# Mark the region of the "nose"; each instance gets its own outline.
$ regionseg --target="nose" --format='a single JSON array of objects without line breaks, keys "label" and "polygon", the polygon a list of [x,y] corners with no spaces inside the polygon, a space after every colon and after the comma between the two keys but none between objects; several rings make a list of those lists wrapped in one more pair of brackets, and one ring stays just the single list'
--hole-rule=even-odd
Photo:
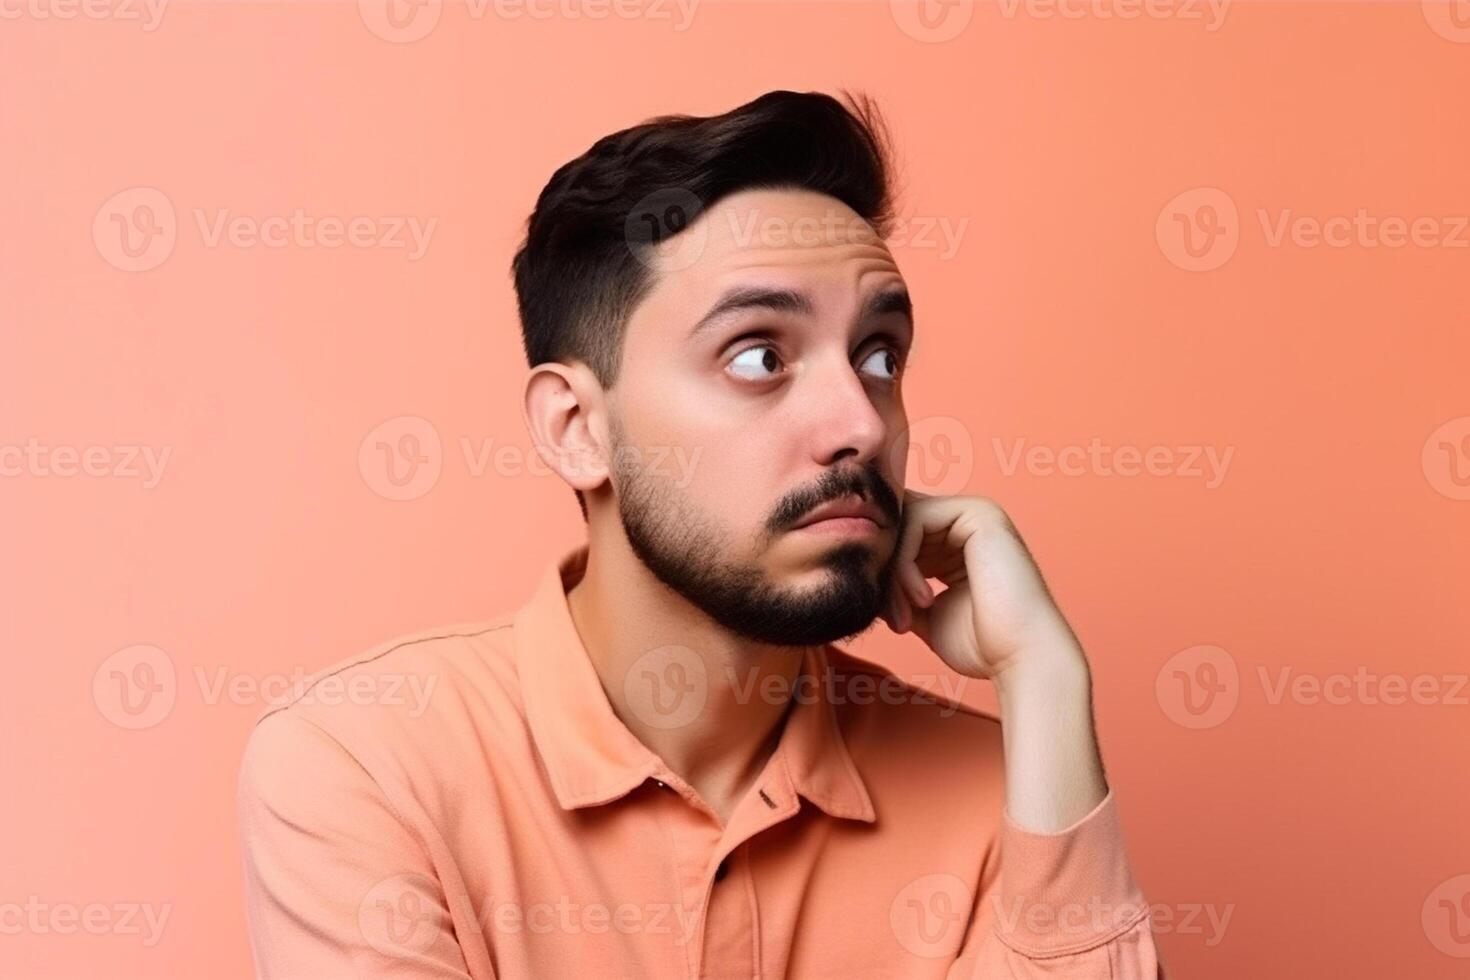
[{"label": "nose", "polygon": [[810,394],[815,405],[816,419],[812,444],[814,461],[825,468],[846,459],[851,463],[863,465],[883,451],[887,434],[887,424],[857,369],[844,361],[824,370],[814,380]]}]

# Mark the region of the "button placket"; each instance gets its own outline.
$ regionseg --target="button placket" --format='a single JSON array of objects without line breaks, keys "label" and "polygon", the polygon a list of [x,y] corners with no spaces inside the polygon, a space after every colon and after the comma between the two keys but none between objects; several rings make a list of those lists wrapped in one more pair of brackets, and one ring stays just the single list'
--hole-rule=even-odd
[{"label": "button placket", "polygon": [[690,941],[683,946],[686,967],[692,976],[698,976],[698,963],[701,958],[711,885],[706,877],[708,855],[717,843],[717,837],[703,819],[696,819],[696,814],[709,815],[704,808],[688,798],[679,787],[651,775],[647,778],[658,788],[679,796],[690,808],[660,806],[653,808],[658,814],[658,822],[663,826],[668,844],[667,857],[672,870],[678,921],[682,930],[686,921],[690,922]]}]

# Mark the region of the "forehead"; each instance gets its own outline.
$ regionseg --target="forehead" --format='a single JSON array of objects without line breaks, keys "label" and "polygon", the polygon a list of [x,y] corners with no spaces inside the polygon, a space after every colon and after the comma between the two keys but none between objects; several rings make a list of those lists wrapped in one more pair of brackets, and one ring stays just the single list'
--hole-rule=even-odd
[{"label": "forehead", "polygon": [[892,254],[870,225],[844,203],[826,195],[799,189],[757,189],[731,194],[705,210],[685,230],[661,243],[647,259],[655,281],[630,322],[644,333],[660,333],[662,341],[673,341],[681,324],[685,329],[726,291],[744,285],[784,288],[808,293],[817,312],[853,313],[872,291],[903,282]]}]

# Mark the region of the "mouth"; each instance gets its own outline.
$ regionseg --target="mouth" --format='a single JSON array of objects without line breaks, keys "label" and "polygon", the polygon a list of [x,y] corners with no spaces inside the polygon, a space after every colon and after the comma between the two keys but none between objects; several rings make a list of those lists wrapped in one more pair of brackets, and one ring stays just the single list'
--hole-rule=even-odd
[{"label": "mouth", "polygon": [[812,510],[792,530],[813,534],[860,535],[874,535],[886,529],[888,522],[884,514],[875,506],[854,496],[848,496],[822,505]]}]

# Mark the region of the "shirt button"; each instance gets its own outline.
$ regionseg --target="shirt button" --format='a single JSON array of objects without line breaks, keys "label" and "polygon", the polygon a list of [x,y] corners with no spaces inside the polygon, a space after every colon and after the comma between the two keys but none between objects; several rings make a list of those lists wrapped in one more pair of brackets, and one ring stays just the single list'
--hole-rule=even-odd
[{"label": "shirt button", "polygon": [[728,857],[720,862],[716,869],[714,877],[716,881],[720,881],[728,874]]}]

